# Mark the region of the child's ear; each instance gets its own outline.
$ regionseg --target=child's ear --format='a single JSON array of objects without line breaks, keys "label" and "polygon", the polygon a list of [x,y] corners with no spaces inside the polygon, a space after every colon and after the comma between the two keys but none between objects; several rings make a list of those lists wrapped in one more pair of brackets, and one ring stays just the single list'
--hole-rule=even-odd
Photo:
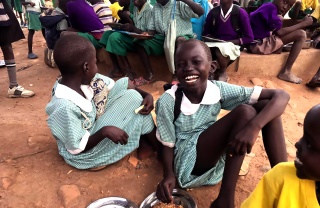
[{"label": "child's ear", "polygon": [[213,75],[217,68],[217,62],[216,61],[212,61],[211,64],[209,73]]},{"label": "child's ear", "polygon": [[88,62],[85,62],[83,65],[83,70],[85,73],[88,72],[88,68],[89,70],[88,66]]}]

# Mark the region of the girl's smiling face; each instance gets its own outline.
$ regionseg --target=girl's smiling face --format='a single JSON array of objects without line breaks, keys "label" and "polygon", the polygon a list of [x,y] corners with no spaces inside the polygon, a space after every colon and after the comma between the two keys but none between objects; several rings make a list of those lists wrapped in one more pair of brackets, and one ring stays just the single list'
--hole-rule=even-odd
[{"label": "girl's smiling face", "polygon": [[210,70],[214,70],[215,66],[211,60],[208,60],[208,56],[205,51],[204,46],[201,45],[199,41],[192,40],[194,41],[188,41],[180,43],[181,44],[176,50],[175,59],[175,63],[176,75],[179,81],[184,88],[189,91],[201,90],[205,91]]},{"label": "girl's smiling face", "polygon": [[296,173],[299,178],[304,179],[309,179],[313,180],[320,181],[320,167],[319,163],[320,159],[320,122],[319,118],[320,114],[320,104],[310,110],[307,115],[304,121],[304,131],[303,136],[295,145],[297,149],[295,164],[297,171]]}]

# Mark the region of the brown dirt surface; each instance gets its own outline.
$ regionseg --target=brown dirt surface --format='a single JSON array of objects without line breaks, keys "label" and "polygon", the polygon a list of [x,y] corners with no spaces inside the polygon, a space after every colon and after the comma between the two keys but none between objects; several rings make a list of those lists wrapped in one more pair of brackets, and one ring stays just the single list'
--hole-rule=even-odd
[{"label": "brown dirt surface", "polygon": [[[46,123],[45,107],[50,99],[52,87],[59,73],[57,69],[50,68],[43,63],[43,51],[45,47],[45,43],[40,32],[36,32],[34,39],[34,52],[40,56],[35,60],[27,60],[27,39],[21,40],[13,44],[18,72],[18,82],[26,88],[34,90],[36,94],[33,98],[23,99],[10,99],[6,97],[8,86],[7,72],[5,67],[0,69],[0,120],[1,124],[0,145],[0,207],[18,207],[22,208],[43,207],[85,207],[97,199],[112,196],[126,197],[139,205],[148,195],[155,191],[158,183],[162,178],[162,169],[155,156],[145,160],[139,161],[135,168],[129,161],[129,157],[136,157],[136,151],[129,155],[120,161],[102,170],[94,172],[90,171],[78,170],[66,164],[63,159],[59,156],[56,143]],[[306,112],[313,106],[319,102],[319,90],[309,90],[303,85],[297,85],[283,82],[274,77],[264,77],[256,75],[265,84],[289,91],[291,99],[283,116],[283,125],[285,134],[289,161],[293,160],[295,156],[294,144],[301,137],[303,120]],[[269,168],[268,161],[260,135],[252,151],[249,173],[245,176],[240,176],[237,185],[235,203],[237,208],[245,200],[255,187],[261,177]],[[214,186],[201,187],[188,190],[195,200],[199,208],[209,207],[210,204],[217,196],[221,184]],[[162,81],[141,88],[153,94],[156,100],[162,93]],[[229,73],[231,83],[252,86],[250,78]],[[23,30],[27,36],[27,29]]]}]

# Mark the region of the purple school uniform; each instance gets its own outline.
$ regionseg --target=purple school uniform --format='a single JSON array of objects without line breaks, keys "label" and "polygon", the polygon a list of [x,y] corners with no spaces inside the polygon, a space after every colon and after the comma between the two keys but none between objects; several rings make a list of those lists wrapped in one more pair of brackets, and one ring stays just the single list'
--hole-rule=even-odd
[{"label": "purple school uniform", "polygon": [[278,30],[282,28],[282,22],[280,18],[278,16],[278,10],[276,6],[272,3],[267,3],[265,4],[264,4],[259,8],[255,11],[250,14],[250,21],[254,36],[254,39],[263,39],[270,36],[270,33]]},{"label": "purple school uniform", "polygon": [[84,0],[75,0],[68,3],[67,4],[67,9],[70,22],[73,28],[77,29],[81,32],[100,32],[103,30],[104,26],[91,6]]},{"label": "purple school uniform", "polygon": [[[208,13],[207,18],[204,26],[203,35],[205,36],[209,35],[215,38],[227,41],[237,39],[239,39],[239,37],[237,33],[234,29],[232,25],[231,17],[231,13],[224,19],[222,15],[220,13],[219,19],[218,17],[215,21],[215,28],[214,32],[212,29],[213,17],[213,10],[212,10]],[[239,26],[241,30],[243,35],[240,39],[240,42],[243,44],[247,44],[253,41],[253,33],[250,25],[249,18],[249,17],[246,11],[241,8],[240,9],[239,16],[240,20],[239,21],[240,25]]]}]

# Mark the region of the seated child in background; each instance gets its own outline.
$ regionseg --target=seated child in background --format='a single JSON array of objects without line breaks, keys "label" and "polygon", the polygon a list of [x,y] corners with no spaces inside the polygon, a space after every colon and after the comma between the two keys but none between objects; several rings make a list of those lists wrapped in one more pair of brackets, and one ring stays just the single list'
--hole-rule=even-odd
[{"label": "seated child in background", "polygon": [[[113,66],[113,70],[111,72],[111,76],[115,77],[120,76],[128,75],[129,79],[134,80],[135,74],[131,69],[130,65],[127,58],[127,51],[135,51],[135,46],[134,42],[135,38],[123,33],[117,32],[105,32],[101,38],[100,42],[106,46],[106,50],[109,54],[112,61]],[[141,0],[137,1],[133,1],[135,6],[133,10],[133,14],[131,15],[134,25],[129,23],[122,25],[121,29],[125,31],[132,32],[140,34],[147,31],[147,25],[151,18],[152,12],[152,7],[150,3],[146,0]],[[117,55],[123,64],[125,68],[124,73],[122,70],[118,62]]]},{"label": "seated child in background", "polygon": [[316,8],[318,5],[318,0],[300,0],[302,1],[297,1],[294,5],[290,10],[289,13],[289,17],[294,20],[298,20],[302,19],[306,16],[312,14],[312,13]]},{"label": "seated child in background", "polygon": [[[246,11],[237,5],[233,4],[233,0],[220,0],[220,6],[212,9],[208,15],[204,28],[203,32],[203,36],[206,36],[226,41],[228,41],[223,43],[219,42],[206,42],[211,49],[212,54],[217,61],[218,65],[218,69],[215,74],[216,75],[215,79],[221,81],[227,81],[228,78],[226,74],[226,70],[229,64],[240,56],[240,45],[245,45],[251,43],[253,40],[253,33],[250,24],[249,17]],[[234,24],[235,20],[238,24],[236,29]]]},{"label": "seated child in background", "polygon": [[109,7],[107,4],[105,4],[103,0],[89,0],[90,4],[91,3],[95,13],[97,14],[101,22],[103,23],[104,27],[104,31],[112,30],[112,29],[108,24],[108,23],[112,23],[114,22],[111,9]]},{"label": "seated child in background", "polygon": [[[191,39],[180,43],[176,51],[175,57],[176,75],[181,85],[174,85],[161,96],[156,104],[157,124],[157,138],[163,145],[163,173],[164,179],[159,183],[156,194],[159,200],[166,202],[172,201],[172,190],[177,179],[179,185],[183,188],[197,187],[207,185],[214,185],[222,181],[220,192],[217,199],[212,203],[211,207],[234,208],[234,200],[236,183],[241,166],[246,153],[250,153],[261,129],[265,149],[272,167],[279,163],[287,160],[281,117],[289,100],[289,94],[281,90],[269,89],[263,89],[259,87],[250,88],[229,84],[224,82],[208,80],[209,72],[213,73],[216,68],[216,62],[212,60],[210,50],[205,43],[194,39]],[[218,115],[221,109],[232,110],[227,115],[217,120]],[[180,112],[176,118],[176,105],[180,100],[182,105],[177,108]]]},{"label": "seated child in background", "polygon": [[45,29],[45,36],[47,47],[45,50],[45,55],[44,60],[47,65],[53,68],[55,67],[55,64],[53,59],[54,47],[54,46],[56,42],[60,37],[61,32],[67,30],[70,24],[69,23],[66,15],[67,11],[67,9],[66,5],[70,0],[59,0],[58,3],[57,7],[53,9],[49,9],[42,13],[40,17],[40,21],[42,25]]},{"label": "seated child in background", "polygon": [[[153,9],[152,16],[149,23],[148,28],[148,35],[154,35],[153,39],[137,41],[137,51],[140,57],[146,72],[147,73],[145,78],[143,77],[138,78],[134,81],[136,86],[147,84],[155,80],[153,73],[152,67],[151,67],[148,55],[164,55],[164,42],[170,22],[172,15],[171,15],[173,7],[175,0],[157,0],[157,2]],[[190,20],[192,18],[197,18],[204,14],[204,11],[202,7],[191,0],[182,0],[180,1],[176,1],[176,9],[175,13],[176,27],[176,32],[177,40],[183,40],[195,37],[192,30],[192,24]]]},{"label": "seated child in background", "polygon": [[69,18],[70,23],[72,28],[72,31],[68,31],[63,33],[63,35],[69,35],[74,33],[75,31],[80,36],[84,37],[90,41],[94,46],[96,48],[101,48],[102,46],[99,42],[100,38],[101,38],[104,31],[104,26],[103,24],[93,9],[93,7],[88,3],[84,0],[74,0],[72,1],[67,3],[67,10]]},{"label": "seated child in background", "polygon": [[303,137],[294,145],[297,149],[296,158],[294,162],[280,163],[263,176],[263,177],[255,189],[248,198],[241,206],[241,208],[303,208],[320,208],[320,168],[319,164],[320,158],[320,108],[319,104],[309,110],[304,120]]},{"label": "seated child in background", "polygon": [[257,54],[270,54],[278,52],[281,52],[283,45],[293,42],[291,50],[285,64],[279,73],[278,78],[282,80],[298,84],[299,84],[303,81],[293,74],[291,72],[292,66],[299,54],[306,39],[306,32],[302,29],[308,25],[312,24],[312,17],[307,16],[299,23],[295,25],[288,27],[282,28],[282,16],[280,17],[277,15],[285,15],[287,11],[291,8],[295,1],[296,0],[274,0],[274,3],[268,3],[264,4],[259,8],[255,11],[250,14],[250,21],[254,36],[254,39],[261,42],[250,46],[250,52]]},{"label": "seated child in background", "polygon": [[[132,89],[133,85],[129,82],[128,78],[121,79],[116,82],[109,78],[97,73],[96,58],[96,52],[94,48],[86,38],[73,34],[75,35],[62,36],[57,42],[55,46],[54,60],[61,73],[62,78],[56,82],[52,91],[52,96],[51,100],[46,107],[46,112],[48,116],[47,122],[54,137],[57,141],[59,153],[69,165],[79,169],[86,169],[100,167],[116,162],[134,150],[139,146],[139,140],[144,143],[147,139],[152,142],[156,142],[155,133],[155,126],[152,117],[150,113],[153,108],[153,97],[149,94],[136,88]],[[139,112],[135,113],[135,109],[142,105],[144,106]]]}]

